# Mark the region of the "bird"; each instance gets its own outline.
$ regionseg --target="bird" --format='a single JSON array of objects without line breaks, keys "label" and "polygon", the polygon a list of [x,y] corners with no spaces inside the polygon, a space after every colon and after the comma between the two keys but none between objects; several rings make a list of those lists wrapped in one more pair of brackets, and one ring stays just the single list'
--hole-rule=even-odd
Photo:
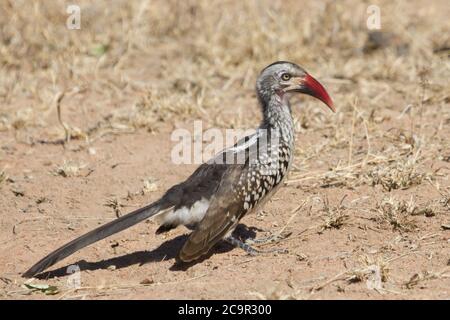
[{"label": "bird", "polygon": [[277,61],[263,68],[256,81],[257,98],[262,112],[262,121],[253,134],[246,136],[230,147],[226,148],[198,167],[186,180],[171,187],[157,200],[150,204],[118,218],[75,239],[49,254],[23,273],[23,277],[28,278],[35,276],[61,260],[85,247],[152,217],[160,224],[155,234],[163,233],[182,225],[192,230],[175,260],[182,263],[195,262],[206,255],[218,243],[223,240],[253,255],[262,252],[232,235],[239,222],[244,216],[261,208],[265,202],[271,198],[281,185],[289,170],[293,161],[295,139],[294,122],[291,111],[290,98],[297,93],[302,93],[316,98],[336,112],[333,102],[325,88],[303,68],[294,63],[286,61]]}]

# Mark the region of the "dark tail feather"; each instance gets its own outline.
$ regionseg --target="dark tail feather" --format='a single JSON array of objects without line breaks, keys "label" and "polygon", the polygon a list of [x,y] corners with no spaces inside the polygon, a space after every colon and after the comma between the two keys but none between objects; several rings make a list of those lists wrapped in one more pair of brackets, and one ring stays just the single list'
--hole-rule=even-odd
[{"label": "dark tail feather", "polygon": [[75,239],[51,253],[42,259],[25,272],[22,276],[28,278],[32,277],[36,274],[39,273],[77,251],[89,245],[128,228],[156,214],[166,207],[160,204],[160,200],[145,207],[136,210],[128,214],[108,223],[93,230]]}]

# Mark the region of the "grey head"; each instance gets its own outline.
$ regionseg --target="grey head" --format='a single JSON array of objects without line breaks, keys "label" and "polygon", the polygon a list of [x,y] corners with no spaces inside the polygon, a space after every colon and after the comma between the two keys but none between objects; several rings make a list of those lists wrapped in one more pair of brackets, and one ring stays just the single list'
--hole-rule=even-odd
[{"label": "grey head", "polygon": [[279,101],[288,100],[293,93],[303,93],[315,97],[323,102],[333,111],[335,111],[332,100],[322,85],[308,73],[305,69],[294,63],[286,61],[278,61],[269,65],[262,70],[257,80],[256,88],[258,96],[264,108],[275,99]]}]

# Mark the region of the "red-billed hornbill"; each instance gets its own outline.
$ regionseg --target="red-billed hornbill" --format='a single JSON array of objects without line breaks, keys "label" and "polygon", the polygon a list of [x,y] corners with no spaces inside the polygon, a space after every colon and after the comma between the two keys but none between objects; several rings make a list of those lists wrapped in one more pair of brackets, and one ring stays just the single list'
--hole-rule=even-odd
[{"label": "red-billed hornbill", "polygon": [[185,263],[198,259],[210,251],[213,246],[223,239],[246,250],[250,254],[261,252],[231,235],[238,223],[247,213],[254,211],[270,198],[279,187],[291,166],[294,150],[294,127],[289,100],[294,93],[303,93],[318,98],[334,111],[333,103],[323,86],[303,69],[294,63],[279,61],[264,68],[257,79],[256,91],[263,114],[262,123],[253,135],[247,136],[232,147],[225,149],[209,161],[203,164],[186,180],[170,188],[159,200],[97,228],[63,246],[42,259],[24,273],[23,277],[31,277],[84,247],[130,227],[141,221],[155,216],[161,225],[156,233],[164,232],[180,225],[186,225],[193,230],[178,255],[178,259]]}]

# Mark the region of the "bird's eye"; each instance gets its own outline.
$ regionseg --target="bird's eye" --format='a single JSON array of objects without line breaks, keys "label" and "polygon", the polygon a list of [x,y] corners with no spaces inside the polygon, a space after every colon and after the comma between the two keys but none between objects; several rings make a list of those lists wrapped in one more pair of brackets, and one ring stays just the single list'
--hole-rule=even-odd
[{"label": "bird's eye", "polygon": [[288,81],[291,77],[292,76],[288,73],[284,73],[281,75],[281,79],[284,81]]}]

